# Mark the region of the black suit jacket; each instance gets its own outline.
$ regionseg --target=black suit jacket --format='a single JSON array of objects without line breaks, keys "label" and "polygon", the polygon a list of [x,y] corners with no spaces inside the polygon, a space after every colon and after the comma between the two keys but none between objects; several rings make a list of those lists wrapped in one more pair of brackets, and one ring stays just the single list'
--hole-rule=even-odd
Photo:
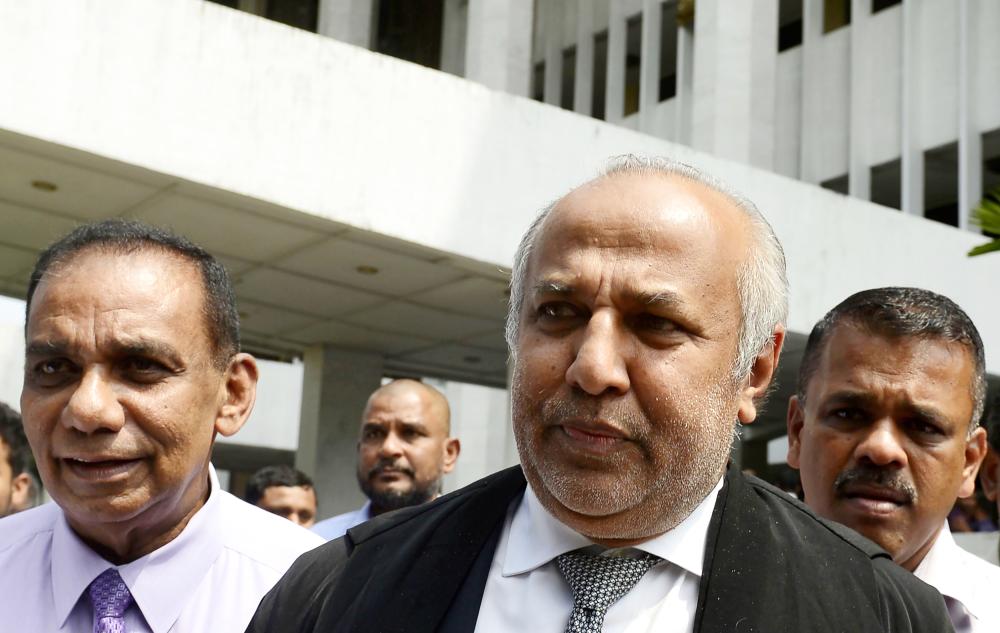
[{"label": "black suit jacket", "polygon": [[[694,632],[703,633],[826,632],[833,633],[939,633],[952,631],[940,594],[893,563],[884,551],[847,528],[817,518],[807,507],[767,484],[729,468],[709,526]],[[366,632],[473,632],[494,549],[509,505],[520,497],[526,484],[519,466],[491,476],[426,505],[381,516],[350,530],[345,537],[303,555],[262,602],[247,632],[281,631]]]}]

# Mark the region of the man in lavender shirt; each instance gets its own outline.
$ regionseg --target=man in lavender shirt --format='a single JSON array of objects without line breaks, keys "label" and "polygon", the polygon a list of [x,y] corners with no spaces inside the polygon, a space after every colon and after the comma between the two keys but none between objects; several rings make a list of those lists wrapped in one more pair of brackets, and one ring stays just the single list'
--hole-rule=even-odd
[{"label": "man in lavender shirt", "polygon": [[221,489],[209,460],[216,435],[234,435],[249,417],[256,393],[257,368],[253,357],[239,351],[239,324],[231,286],[224,268],[207,252],[178,236],[134,222],[111,220],[78,228],[42,253],[30,278],[27,295],[26,358],[21,406],[26,434],[45,485],[55,502],[0,520],[0,610],[5,622],[23,631],[120,632],[243,631],[259,601],[297,556],[322,542],[319,537],[291,523],[241,501]]}]

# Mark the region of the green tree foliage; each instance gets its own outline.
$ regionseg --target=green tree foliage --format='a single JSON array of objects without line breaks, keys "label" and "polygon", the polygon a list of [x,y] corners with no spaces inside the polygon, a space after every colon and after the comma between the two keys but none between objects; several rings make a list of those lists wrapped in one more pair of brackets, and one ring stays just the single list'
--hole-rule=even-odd
[{"label": "green tree foliage", "polygon": [[969,251],[968,256],[974,256],[989,252],[1000,251],[1000,186],[986,194],[972,214],[972,222],[981,227],[984,233],[992,237],[991,241],[976,247]]}]

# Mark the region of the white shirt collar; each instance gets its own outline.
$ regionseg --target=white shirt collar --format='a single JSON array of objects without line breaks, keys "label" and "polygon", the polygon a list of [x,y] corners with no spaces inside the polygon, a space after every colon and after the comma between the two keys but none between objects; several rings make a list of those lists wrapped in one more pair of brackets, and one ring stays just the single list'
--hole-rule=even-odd
[{"label": "white shirt collar", "polygon": [[[140,611],[154,633],[166,633],[178,618],[193,588],[200,584],[203,577],[222,551],[223,539],[213,519],[218,513],[220,504],[219,483],[214,467],[209,464],[210,490],[208,500],[196,513],[177,537],[165,545],[143,557],[117,568]],[[52,588],[57,620],[63,626],[75,606],[92,581],[107,569],[115,567],[92,550],[69,526],[61,512],[54,529],[52,545]]]},{"label": "white shirt collar", "polygon": [[984,574],[973,566],[990,565],[962,549],[957,545],[946,521],[932,546],[914,572],[915,576],[935,588],[943,595],[959,603],[973,617],[981,620],[994,608],[988,601],[992,602],[996,599],[983,590]]},{"label": "white shirt collar", "polygon": [[[504,577],[526,573],[547,563],[561,554],[594,544],[590,540],[565,525],[544,509],[529,484],[514,513],[505,543],[499,545],[504,548],[502,571]],[[701,577],[708,528],[722,482],[722,478],[691,514],[673,529],[653,539],[633,547],[650,553],[679,566],[696,576]]]}]

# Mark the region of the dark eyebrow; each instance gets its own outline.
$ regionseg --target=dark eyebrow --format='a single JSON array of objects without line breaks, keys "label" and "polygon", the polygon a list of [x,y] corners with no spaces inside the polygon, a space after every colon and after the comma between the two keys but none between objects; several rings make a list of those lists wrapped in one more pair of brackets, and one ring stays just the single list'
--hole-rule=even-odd
[{"label": "dark eyebrow", "polygon": [[30,342],[26,345],[25,352],[26,356],[53,356],[66,354],[68,348],[68,344],[62,341],[35,340]]},{"label": "dark eyebrow", "polygon": [[[142,338],[128,341],[117,341],[111,344],[111,349],[114,354],[120,356],[144,356],[162,358],[172,363],[183,364],[180,355],[174,347],[163,342]],[[59,340],[36,340],[28,343],[26,347],[26,356],[51,356],[66,355],[70,353],[71,346],[68,342]]]},{"label": "dark eyebrow", "polygon": [[142,356],[163,358],[173,363],[182,364],[181,357],[177,350],[172,346],[164,342],[141,338],[136,340],[116,342],[111,345],[111,349],[119,356]]},{"label": "dark eyebrow", "polygon": [[857,407],[861,408],[870,406],[877,400],[872,396],[864,392],[848,391],[839,391],[829,394],[824,400],[829,405],[837,404],[837,405]]},{"label": "dark eyebrow", "polygon": [[[832,394],[826,398],[827,405],[843,405],[861,408],[870,407],[876,402],[876,398],[864,392],[840,391]],[[905,408],[914,415],[943,427],[950,427],[946,416],[936,409],[919,403],[907,402]]]}]

